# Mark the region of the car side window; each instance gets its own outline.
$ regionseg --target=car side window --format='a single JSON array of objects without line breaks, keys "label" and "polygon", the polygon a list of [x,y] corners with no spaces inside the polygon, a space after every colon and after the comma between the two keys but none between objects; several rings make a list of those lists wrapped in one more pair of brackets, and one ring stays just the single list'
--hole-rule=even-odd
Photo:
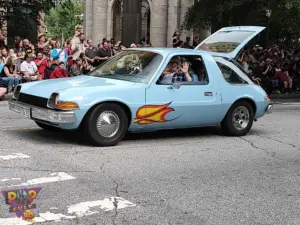
[{"label": "car side window", "polygon": [[201,56],[195,55],[190,56],[188,55],[178,55],[171,58],[157,82],[158,85],[168,85],[176,83],[180,83],[182,85],[208,85],[209,81],[207,73],[203,60]]},{"label": "car side window", "polygon": [[217,62],[218,66],[221,71],[224,78],[228,83],[233,84],[248,84],[248,82],[242,78],[232,69],[226,65],[219,62]]}]

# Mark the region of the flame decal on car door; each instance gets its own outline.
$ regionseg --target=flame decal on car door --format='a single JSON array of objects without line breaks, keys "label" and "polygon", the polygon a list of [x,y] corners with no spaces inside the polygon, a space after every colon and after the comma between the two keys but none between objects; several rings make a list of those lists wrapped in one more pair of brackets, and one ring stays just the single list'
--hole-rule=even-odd
[{"label": "flame decal on car door", "polygon": [[139,108],[136,113],[136,117],[133,122],[141,125],[145,125],[155,123],[162,123],[171,121],[177,119],[175,118],[171,120],[166,120],[165,118],[167,114],[173,111],[176,111],[171,107],[167,107],[173,102],[170,102],[170,103],[162,105],[145,105]]}]

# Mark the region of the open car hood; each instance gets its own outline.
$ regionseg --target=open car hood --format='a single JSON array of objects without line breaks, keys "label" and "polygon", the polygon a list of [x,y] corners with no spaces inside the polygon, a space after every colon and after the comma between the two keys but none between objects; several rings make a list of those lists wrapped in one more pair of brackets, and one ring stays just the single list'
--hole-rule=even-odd
[{"label": "open car hood", "polygon": [[200,50],[210,52],[211,54],[218,53],[218,55],[221,55],[232,58],[236,58],[238,54],[245,45],[261,32],[265,29],[265,27],[253,26],[238,26],[234,27],[226,27],[219,30],[207,38],[196,47],[195,50]]}]

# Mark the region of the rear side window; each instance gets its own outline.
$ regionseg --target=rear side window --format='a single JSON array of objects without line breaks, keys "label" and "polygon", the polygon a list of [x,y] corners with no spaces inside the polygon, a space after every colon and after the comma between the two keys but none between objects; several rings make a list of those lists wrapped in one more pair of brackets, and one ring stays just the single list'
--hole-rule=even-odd
[{"label": "rear side window", "polygon": [[218,62],[219,63],[217,63],[221,71],[224,78],[228,83],[235,84],[248,84],[248,82],[246,81],[237,74],[234,70],[223,64]]},{"label": "rear side window", "polygon": [[221,72],[223,77],[228,83],[233,84],[239,85],[241,84],[245,85],[246,84],[253,84],[253,83],[249,77],[240,69],[233,63],[222,57],[214,57],[215,60]]}]

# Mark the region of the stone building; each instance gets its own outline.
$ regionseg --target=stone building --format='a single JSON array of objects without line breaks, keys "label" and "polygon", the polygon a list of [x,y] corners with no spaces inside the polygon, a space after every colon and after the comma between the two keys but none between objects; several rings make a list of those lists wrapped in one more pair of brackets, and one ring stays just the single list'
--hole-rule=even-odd
[{"label": "stone building", "polygon": [[[88,38],[92,38],[94,43],[100,43],[103,38],[113,38],[117,41],[121,39],[126,46],[133,42],[139,41],[142,37],[146,37],[154,47],[172,47],[172,37],[175,30],[178,29],[183,22],[185,14],[190,6],[194,3],[194,0],[85,0],[84,25],[85,33]],[[202,31],[197,34],[193,34],[193,32],[184,30],[182,33],[182,41],[187,36],[197,35],[202,39],[206,37],[209,33],[208,31]]]}]

